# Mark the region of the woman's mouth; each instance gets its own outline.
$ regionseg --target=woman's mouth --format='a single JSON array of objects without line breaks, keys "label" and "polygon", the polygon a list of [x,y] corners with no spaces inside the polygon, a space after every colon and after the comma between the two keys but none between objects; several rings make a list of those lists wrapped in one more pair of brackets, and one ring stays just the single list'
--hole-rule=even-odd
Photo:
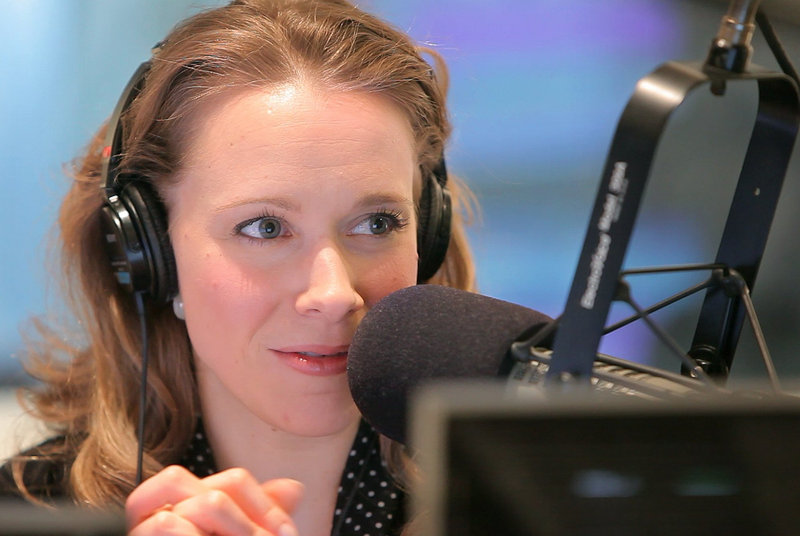
[{"label": "woman's mouth", "polygon": [[274,350],[280,359],[293,369],[299,372],[310,375],[319,376],[327,376],[343,374],[346,370],[347,356],[347,348],[341,348],[320,351],[316,351],[295,349],[288,349]]}]

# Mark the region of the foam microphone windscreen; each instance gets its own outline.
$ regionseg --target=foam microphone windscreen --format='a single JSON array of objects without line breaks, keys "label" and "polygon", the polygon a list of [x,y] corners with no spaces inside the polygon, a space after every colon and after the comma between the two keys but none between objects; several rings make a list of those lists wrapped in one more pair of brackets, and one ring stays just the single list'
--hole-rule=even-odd
[{"label": "foam microphone windscreen", "polygon": [[507,356],[511,343],[530,335],[551,321],[546,315],[519,305],[473,293],[435,285],[419,285],[394,292],[377,303],[367,314],[358,327],[351,344],[348,357],[348,380],[353,398],[365,419],[379,432],[400,442],[405,442],[407,402],[414,387],[425,380],[489,377],[506,374],[513,364]]}]

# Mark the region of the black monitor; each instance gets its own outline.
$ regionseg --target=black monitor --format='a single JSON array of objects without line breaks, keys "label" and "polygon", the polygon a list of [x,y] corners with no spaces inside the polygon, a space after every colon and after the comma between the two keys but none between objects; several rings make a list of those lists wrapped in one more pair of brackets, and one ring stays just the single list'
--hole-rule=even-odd
[{"label": "black monitor", "polygon": [[531,400],[508,399],[498,385],[451,384],[434,386],[422,391],[412,413],[412,446],[419,451],[424,480],[414,494],[415,515],[420,516],[426,536],[466,536],[491,534],[495,536],[716,535],[779,535],[800,533],[800,404],[794,399],[755,400],[737,397],[679,402],[653,402],[629,397],[573,396]]},{"label": "black monitor", "polygon": [[101,511],[82,508],[69,504],[59,505],[54,508],[38,506],[15,499],[0,500],[0,535],[5,536],[122,536],[126,534],[125,521],[122,512]]}]

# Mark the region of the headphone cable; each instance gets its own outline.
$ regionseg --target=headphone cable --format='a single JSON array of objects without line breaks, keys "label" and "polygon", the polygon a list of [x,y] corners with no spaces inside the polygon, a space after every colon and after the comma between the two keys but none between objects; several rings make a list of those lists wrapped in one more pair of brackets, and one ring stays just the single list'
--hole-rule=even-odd
[{"label": "headphone cable", "polygon": [[149,353],[148,348],[148,338],[146,316],[143,298],[141,291],[136,291],[134,295],[141,328],[141,369],[139,411],[138,417],[137,436],[137,458],[136,481],[137,486],[142,482],[144,443],[145,416],[147,400],[147,390],[148,358]]}]

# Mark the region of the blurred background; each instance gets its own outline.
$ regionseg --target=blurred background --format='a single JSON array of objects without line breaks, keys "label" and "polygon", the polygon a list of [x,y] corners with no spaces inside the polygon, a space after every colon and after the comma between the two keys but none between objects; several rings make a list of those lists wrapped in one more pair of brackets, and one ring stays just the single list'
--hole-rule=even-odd
[{"label": "blurred background", "polygon": [[[451,68],[450,106],[455,133],[447,152],[449,169],[466,179],[478,195],[482,212],[471,229],[481,292],[557,315],[563,310],[608,150],[619,117],[638,80],[668,60],[703,60],[728,3],[716,0],[363,0],[357,3],[439,50]],[[26,380],[20,364],[25,352],[21,332],[30,331],[31,316],[61,315],[57,269],[47,269],[47,240],[54,236],[53,223],[60,199],[69,184],[61,169],[79,153],[109,113],[133,70],[177,21],[200,10],[223,2],[192,0],[5,0],[0,3],[0,63],[3,73],[0,89],[0,153],[3,208],[0,215],[0,383],[8,390]],[[705,92],[693,96],[674,115],[661,145],[625,262],[627,267],[713,261],[755,115],[755,87],[743,82],[718,99]],[[780,377],[800,376],[800,293],[794,276],[800,259],[800,156],[794,155],[753,296]],[[644,328],[634,325],[602,340],[601,351],[678,371],[679,365]],[[800,64],[800,8],[794,0],[765,0],[763,4],[794,63]],[[640,303],[652,303],[704,278],[704,273],[676,276],[651,276],[634,279],[634,295]],[[699,295],[655,316],[688,349],[700,301]],[[731,378],[764,378],[764,371],[749,329],[745,327]],[[754,40],[754,63],[777,71],[777,64],[758,32]],[[625,307],[613,306],[612,318],[629,314]]]}]

